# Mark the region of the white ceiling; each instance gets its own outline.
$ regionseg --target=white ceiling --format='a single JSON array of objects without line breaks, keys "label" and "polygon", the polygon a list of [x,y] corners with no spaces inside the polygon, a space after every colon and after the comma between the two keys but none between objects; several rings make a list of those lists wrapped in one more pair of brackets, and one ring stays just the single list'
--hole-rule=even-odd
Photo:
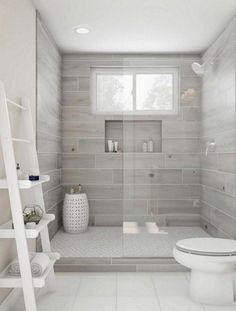
[{"label": "white ceiling", "polygon": [[[81,52],[152,53],[185,53],[200,52],[204,51],[219,34],[236,13],[236,0],[33,0],[34,3],[55,39],[60,49],[64,52]],[[72,29],[77,25],[87,25],[92,31],[87,35],[77,35]]]}]

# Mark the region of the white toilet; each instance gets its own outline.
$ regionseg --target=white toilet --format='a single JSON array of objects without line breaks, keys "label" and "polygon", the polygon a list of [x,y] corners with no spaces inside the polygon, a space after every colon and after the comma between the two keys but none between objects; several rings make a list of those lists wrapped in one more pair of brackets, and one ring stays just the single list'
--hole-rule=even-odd
[{"label": "white toilet", "polygon": [[174,252],[174,258],[181,264],[191,269],[190,292],[191,297],[194,301],[207,304],[222,305],[231,304],[235,302],[236,298],[236,285],[235,281],[236,261],[236,241],[234,240],[213,238],[192,238],[183,240],[177,242],[173,252]]}]

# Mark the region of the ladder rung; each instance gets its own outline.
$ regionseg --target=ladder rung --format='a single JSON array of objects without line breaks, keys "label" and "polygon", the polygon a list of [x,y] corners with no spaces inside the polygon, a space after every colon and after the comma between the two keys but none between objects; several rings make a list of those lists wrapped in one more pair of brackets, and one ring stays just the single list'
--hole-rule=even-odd
[{"label": "ladder rung", "polygon": [[[47,277],[53,268],[54,265],[56,261],[60,259],[60,254],[58,253],[44,253],[49,256],[50,260],[50,262],[46,269],[40,277],[33,277],[33,287],[37,288],[41,288],[45,286],[46,281]],[[10,265],[8,265],[0,274],[0,288],[22,288],[22,280],[20,276],[17,277],[11,276],[7,273]]]},{"label": "ladder rung", "polygon": [[23,106],[14,102],[14,101],[7,99],[7,103],[9,103],[17,107],[18,108],[23,109],[21,110],[25,110],[27,109]]},{"label": "ladder rung", "polygon": [[[30,239],[35,238],[37,238],[39,234],[48,224],[54,220],[55,220],[55,215],[53,214],[44,214],[42,218],[38,224],[34,227],[30,229],[30,228],[25,227],[26,237]],[[15,232],[13,228],[12,227],[12,220],[10,220],[10,221],[2,225],[0,225],[0,239],[6,239],[15,238]]]},{"label": "ladder rung", "polygon": [[12,138],[12,141],[26,143],[31,143],[31,141],[26,139],[16,138]]},{"label": "ladder rung", "polygon": [[[37,186],[49,181],[50,180],[50,176],[46,175],[40,175],[40,179],[35,181],[25,180],[18,180],[19,188],[22,189],[29,189],[33,187]],[[7,179],[0,179],[0,189],[9,189]]]}]

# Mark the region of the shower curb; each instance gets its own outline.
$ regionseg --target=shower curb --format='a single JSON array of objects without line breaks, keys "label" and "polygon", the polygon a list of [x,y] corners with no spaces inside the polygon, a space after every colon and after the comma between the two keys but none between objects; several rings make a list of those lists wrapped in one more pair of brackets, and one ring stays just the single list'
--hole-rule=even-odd
[{"label": "shower curb", "polygon": [[150,258],[148,257],[138,258],[116,257],[112,258],[76,258],[62,257],[55,265],[55,271],[58,272],[184,272],[189,270],[187,269],[176,262],[174,258],[167,257],[165,258]]}]

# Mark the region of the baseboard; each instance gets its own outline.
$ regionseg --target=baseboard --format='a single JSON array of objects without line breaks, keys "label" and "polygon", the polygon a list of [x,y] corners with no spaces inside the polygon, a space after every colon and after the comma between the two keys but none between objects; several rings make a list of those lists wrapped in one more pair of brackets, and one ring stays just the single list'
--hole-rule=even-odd
[{"label": "baseboard", "polygon": [[12,308],[19,299],[19,298],[22,294],[22,289],[16,288],[17,289],[13,289],[10,293],[5,299],[0,306],[0,310],[3,311],[8,311],[12,309]]}]

